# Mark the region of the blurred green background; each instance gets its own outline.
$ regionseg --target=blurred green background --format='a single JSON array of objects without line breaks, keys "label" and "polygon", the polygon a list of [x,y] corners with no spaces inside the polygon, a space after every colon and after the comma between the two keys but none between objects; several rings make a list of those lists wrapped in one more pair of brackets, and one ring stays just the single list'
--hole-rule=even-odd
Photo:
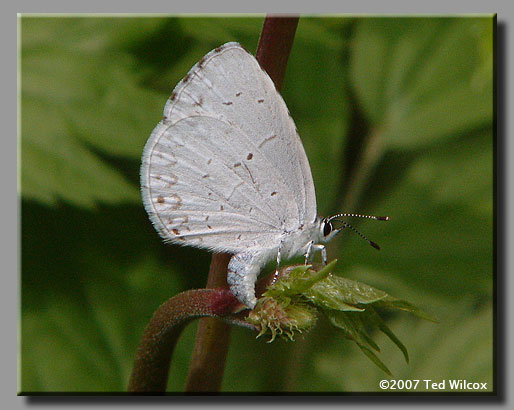
[{"label": "blurred green background", "polygon": [[[312,169],[320,213],[357,212],[391,216],[390,223],[354,222],[361,231],[383,247],[379,253],[351,232],[344,232],[329,247],[329,259],[339,258],[339,274],[367,283],[415,304],[440,319],[437,325],[406,314],[387,315],[388,325],[407,346],[412,362],[406,365],[399,350],[382,335],[376,334],[381,358],[397,379],[461,379],[492,384],[493,362],[493,16],[459,18],[301,18],[282,91],[303,140]],[[210,256],[209,252],[163,244],[147,218],[139,194],[139,165],[144,143],[161,117],[164,104],[174,86],[204,54],[227,41],[238,41],[251,51],[255,51],[264,18],[202,17],[81,17],[65,18],[28,16],[20,18],[21,131],[20,135],[21,255],[21,285],[20,392],[92,392],[125,391],[138,341],[153,311],[168,298],[186,289],[205,287]],[[293,343],[281,341],[268,344],[247,330],[234,328],[222,390],[229,392],[316,391],[350,392],[379,390],[378,381],[388,377],[321,317],[316,328]],[[197,324],[188,326],[179,342],[172,363],[168,391],[183,391]]]}]

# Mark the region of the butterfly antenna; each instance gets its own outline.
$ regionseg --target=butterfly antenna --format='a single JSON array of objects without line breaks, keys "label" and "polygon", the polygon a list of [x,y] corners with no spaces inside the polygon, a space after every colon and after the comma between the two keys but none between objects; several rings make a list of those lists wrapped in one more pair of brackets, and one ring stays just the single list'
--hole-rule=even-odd
[{"label": "butterfly antenna", "polygon": [[341,214],[338,214],[331,217],[330,217],[329,221],[336,218],[345,217],[354,217],[370,219],[381,221],[388,221],[391,219],[387,216],[381,216],[365,215],[349,213],[345,213]]},{"label": "butterfly antenna", "polygon": [[362,234],[352,226],[346,222],[342,221],[339,221],[343,224],[343,228],[345,227],[349,227],[352,231],[359,235],[360,237],[366,241],[373,247],[378,250],[380,250],[380,249],[379,245],[372,241]]}]

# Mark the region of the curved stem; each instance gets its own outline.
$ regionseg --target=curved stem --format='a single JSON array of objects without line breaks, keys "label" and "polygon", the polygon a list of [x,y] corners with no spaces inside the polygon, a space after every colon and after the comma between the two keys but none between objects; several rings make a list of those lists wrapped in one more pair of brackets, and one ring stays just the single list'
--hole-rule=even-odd
[{"label": "curved stem", "polygon": [[170,299],[158,308],[146,328],[137,350],[135,361],[129,384],[128,391],[136,393],[165,393],[171,357],[177,341],[184,327],[195,318],[205,316],[225,316],[232,313],[241,304],[228,289],[219,288],[217,289],[202,289],[183,292]]}]

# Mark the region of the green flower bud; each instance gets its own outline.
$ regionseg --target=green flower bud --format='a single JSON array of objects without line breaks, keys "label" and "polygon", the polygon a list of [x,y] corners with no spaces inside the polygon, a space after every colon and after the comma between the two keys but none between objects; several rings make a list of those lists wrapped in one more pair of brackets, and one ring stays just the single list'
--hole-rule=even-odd
[{"label": "green flower bud", "polygon": [[265,296],[259,299],[257,305],[249,314],[247,320],[261,329],[257,337],[261,336],[269,331],[271,335],[269,342],[273,342],[277,335],[294,341],[294,333],[297,332],[301,333],[310,329],[315,323],[317,319],[316,309],[303,302],[299,302],[291,304],[289,298],[277,298]]}]

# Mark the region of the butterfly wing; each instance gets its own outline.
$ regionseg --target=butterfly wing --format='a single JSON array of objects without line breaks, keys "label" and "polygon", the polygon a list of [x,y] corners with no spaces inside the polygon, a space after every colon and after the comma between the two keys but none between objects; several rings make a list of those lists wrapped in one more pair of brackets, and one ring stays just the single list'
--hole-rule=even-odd
[{"label": "butterfly wing", "polygon": [[315,194],[309,164],[294,124],[283,101],[269,77],[260,67],[254,57],[236,43],[228,43],[211,52],[195,65],[173,92],[165,107],[163,119],[154,130],[145,147],[141,172],[141,181],[144,204],[157,230],[166,241],[234,253],[253,247],[266,248],[277,247],[282,233],[314,220],[316,216]]}]

